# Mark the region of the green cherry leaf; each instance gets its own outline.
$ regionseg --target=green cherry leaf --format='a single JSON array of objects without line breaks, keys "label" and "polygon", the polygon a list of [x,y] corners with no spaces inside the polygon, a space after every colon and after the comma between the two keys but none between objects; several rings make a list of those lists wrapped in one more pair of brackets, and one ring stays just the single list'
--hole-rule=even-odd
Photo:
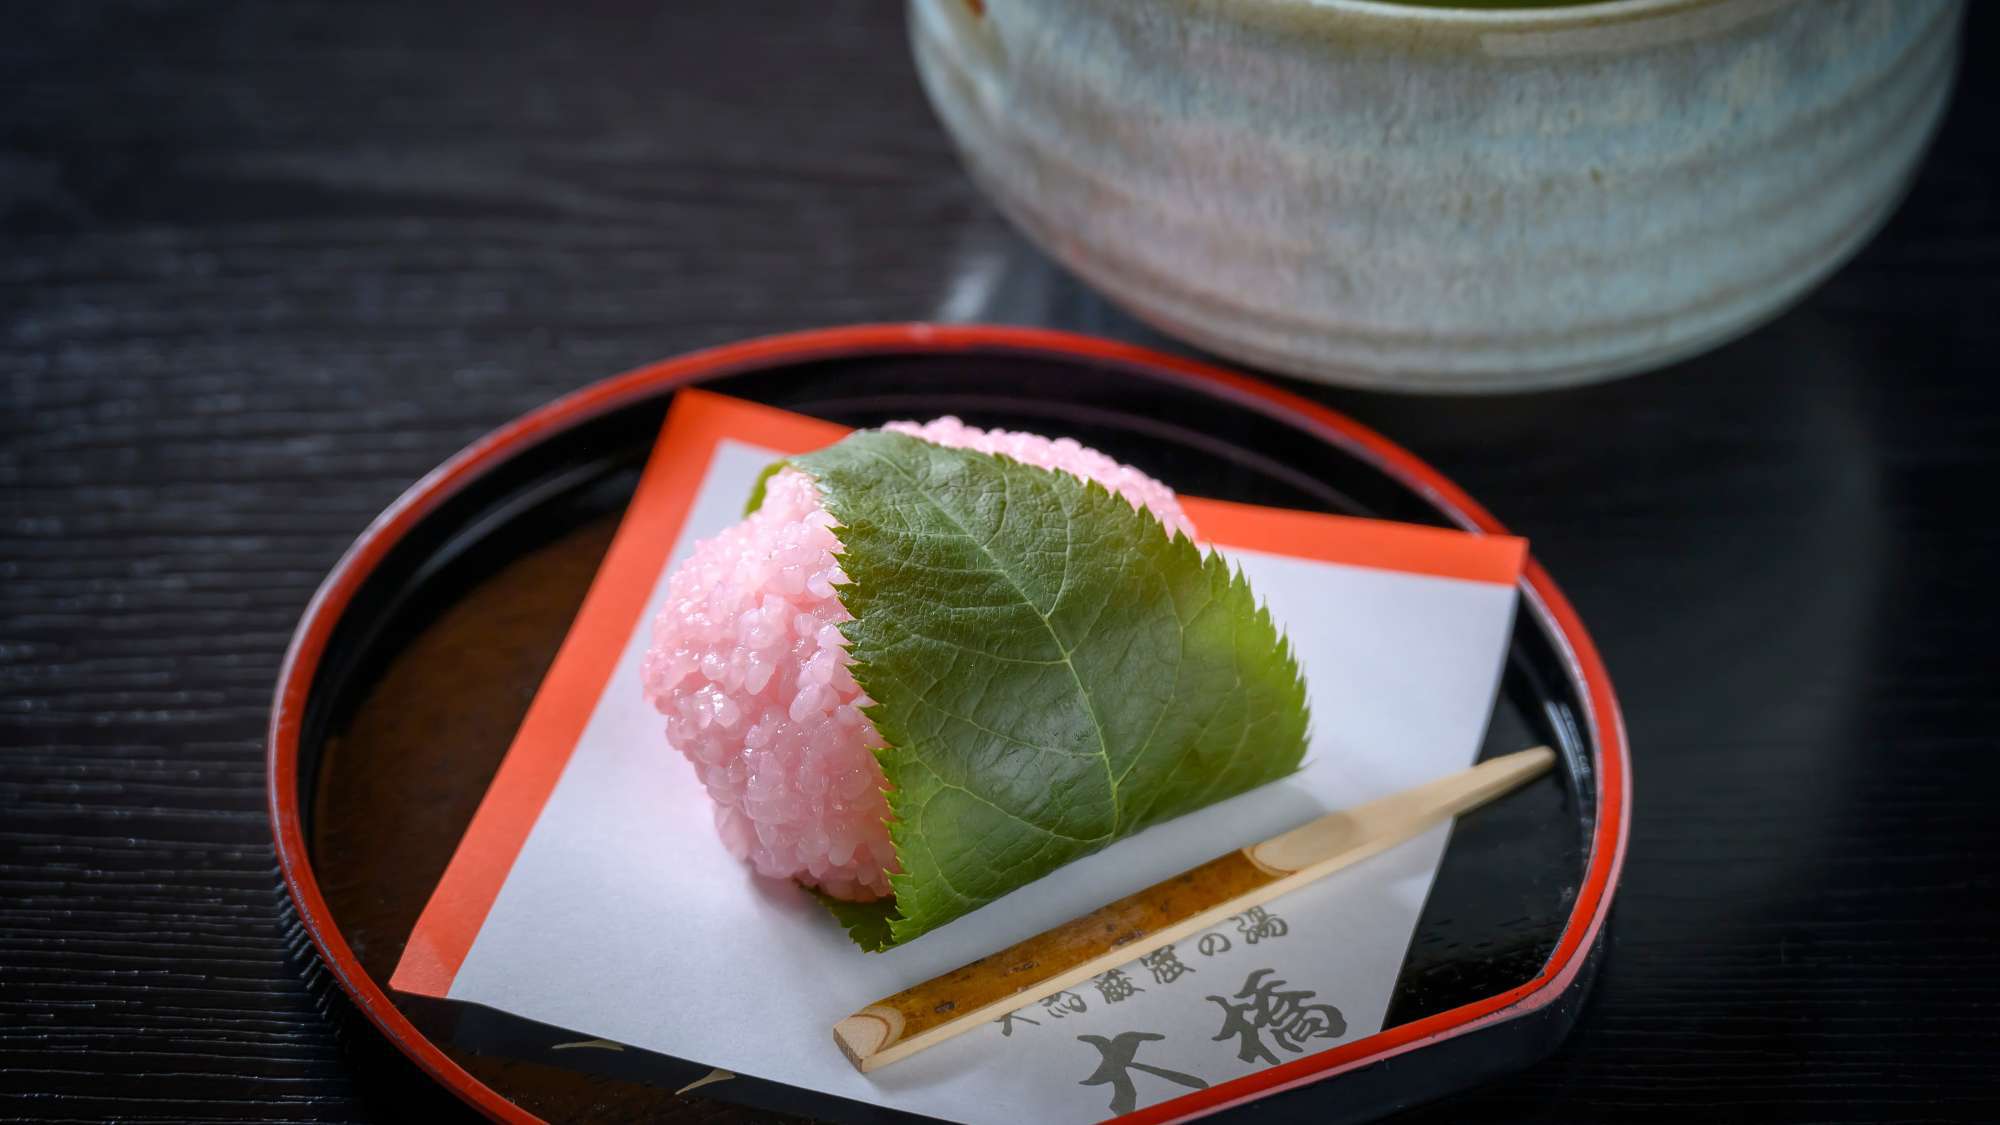
[{"label": "green cherry leaf", "polygon": [[995,455],[943,447],[900,434],[866,430],[788,463],[814,478],[838,528],[853,675],[875,703],[866,711],[887,745],[876,753],[890,787],[891,835],[903,870],[891,879],[894,897],[875,904],[827,903],[864,949],[906,942],[1135,832],[1292,773],[1302,760],[1309,726],[1305,687],[1289,645],[1238,571],[1097,484]]}]

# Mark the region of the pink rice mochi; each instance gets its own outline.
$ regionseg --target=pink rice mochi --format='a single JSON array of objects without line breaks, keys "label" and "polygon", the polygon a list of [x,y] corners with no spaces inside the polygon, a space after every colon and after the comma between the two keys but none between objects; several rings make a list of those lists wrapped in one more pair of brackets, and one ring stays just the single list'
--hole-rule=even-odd
[{"label": "pink rice mochi", "polygon": [[[787,468],[770,478],[762,506],[737,525],[700,544],[670,578],[668,596],[643,665],[644,692],[666,719],[667,738],[691,763],[713,801],[716,827],[726,847],[762,875],[794,879],[836,898],[864,902],[891,894],[889,876],[899,869],[889,835],[885,777],[873,753],[883,742],[862,710],[870,702],[852,676],[840,624],[850,619],[834,588],[845,580],[837,558],[842,549],[813,480]],[[967,426],[950,416],[927,423],[897,422],[885,428],[942,445],[993,453],[1097,482],[1154,515],[1167,529],[1193,537],[1193,529],[1170,488],[1073,440]]]}]

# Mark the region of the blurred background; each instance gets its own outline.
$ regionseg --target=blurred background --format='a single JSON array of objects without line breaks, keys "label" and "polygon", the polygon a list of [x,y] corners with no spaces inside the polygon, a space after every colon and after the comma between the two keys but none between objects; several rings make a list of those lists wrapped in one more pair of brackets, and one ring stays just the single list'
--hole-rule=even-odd
[{"label": "blurred background", "polygon": [[[1025,240],[969,180],[918,83],[902,8],[892,3],[76,2],[0,9],[0,958],[0,1118],[375,1121],[453,1109],[360,1025],[343,1025],[285,915],[264,812],[262,739],[277,662],[308,596],[348,542],[411,481],[485,430],[589,381],[697,346],[852,320],[998,321],[1056,326],[1195,352],[1116,308]],[[1719,348],[1616,382],[1530,394],[1414,396],[1287,383],[1385,433],[1443,470],[1531,543],[1589,623],[1620,690],[1634,748],[1635,824],[1604,973],[1573,1037],[1545,1064],[1411,1114],[1408,1121],[1991,1120],[2000,1110],[1999,830],[1989,812],[2000,721],[1989,647],[2000,546],[1989,489],[1999,480],[2000,86],[1986,62],[2000,15],[1971,4],[1959,85],[1907,199],[1857,257],[1775,319]],[[586,1089],[570,1109],[629,1103]]]}]

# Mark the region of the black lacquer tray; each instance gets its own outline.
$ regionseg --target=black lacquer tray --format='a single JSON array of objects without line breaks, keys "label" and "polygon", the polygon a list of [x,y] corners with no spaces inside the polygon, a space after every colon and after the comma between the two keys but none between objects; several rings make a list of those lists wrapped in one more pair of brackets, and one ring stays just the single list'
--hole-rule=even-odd
[{"label": "black lacquer tray", "polygon": [[[1241,375],[1099,339],[1026,329],[890,325],[825,330],[739,344],[658,364],[590,387],[496,431],[420,482],[362,535],[322,588],[298,629],[279,687],[270,740],[270,802],[282,866],[302,922],[330,974],[386,1039],[475,1108],[503,1120],[769,1119],[769,1111],[869,1121],[899,1116],[767,1083],[737,1081],[679,1097],[672,1090],[706,1069],[654,1056],[555,1051],[531,1029],[460,1026],[465,1013],[427,1008],[383,989],[414,922],[479,801],[596,568],[676,388],[695,385],[853,426],[953,412],[973,423],[1069,434],[1194,495],[1500,533],[1502,527],[1450,482],[1397,446],[1322,407]],[[1560,752],[1555,774],[1459,823],[1410,946],[1382,1032],[1216,1088],[1206,1109],[1259,1101],[1259,1119],[1362,1120],[1463,1087],[1541,1056],[1568,1030],[1595,971],[1622,854],[1630,801],[1624,735],[1612,690],[1587,634],[1549,577],[1530,561],[1501,691],[1481,756],[1545,742]],[[713,1095],[758,1108],[717,1107]]]}]

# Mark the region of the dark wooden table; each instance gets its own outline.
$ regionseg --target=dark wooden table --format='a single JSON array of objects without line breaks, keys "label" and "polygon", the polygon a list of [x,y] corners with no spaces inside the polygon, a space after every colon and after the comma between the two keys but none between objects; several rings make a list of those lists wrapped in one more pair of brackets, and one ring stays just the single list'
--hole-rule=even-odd
[{"label": "dark wooden table", "polygon": [[[481,431],[577,385],[660,356],[749,335],[842,321],[926,318],[1025,320],[1159,342],[1030,251],[965,181],[915,85],[895,3],[406,4],[13,3],[0,19],[0,746],[0,1117],[339,1121],[404,1117],[436,1108],[418,1079],[363,1034],[342,1047],[294,959],[263,813],[262,733],[276,662],[308,594],[350,538],[410,481]],[[1976,3],[1970,66],[1938,147],[1902,211],[1856,262],[1779,321],[1717,352],[1638,379],[1542,396],[1442,400],[1312,391],[1427,456],[1527,536],[1590,623],[1620,686],[1635,748],[1636,816],[1607,965],[1589,1010],[1561,1053],[1529,1072],[1411,1114],[1409,1121],[1958,1121],[2000,1117],[2000,685],[1993,670],[2000,602],[2000,194],[2000,79],[1983,53],[2000,13]]]}]

